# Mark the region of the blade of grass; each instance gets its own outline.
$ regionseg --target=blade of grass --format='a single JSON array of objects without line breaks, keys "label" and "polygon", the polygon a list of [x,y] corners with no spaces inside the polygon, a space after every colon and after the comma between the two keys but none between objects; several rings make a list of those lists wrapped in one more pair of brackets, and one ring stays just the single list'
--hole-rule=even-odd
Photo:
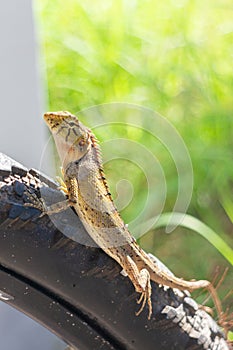
[{"label": "blade of grass", "polygon": [[226,192],[222,198],[221,198],[220,202],[228,217],[231,221],[233,224],[233,204],[231,200],[227,197]]},{"label": "blade of grass", "polygon": [[[169,224],[170,225],[179,226],[187,228],[199,234],[203,237],[217,249],[233,266],[233,251],[231,247],[213,230],[208,226],[196,218],[190,215],[185,215],[181,213],[166,213],[161,215],[158,219],[155,224],[152,225],[151,229],[155,229],[165,227]],[[148,222],[145,224],[149,225]],[[154,219],[150,219],[153,220],[154,224]],[[171,219],[172,217],[172,221],[170,221]]]}]

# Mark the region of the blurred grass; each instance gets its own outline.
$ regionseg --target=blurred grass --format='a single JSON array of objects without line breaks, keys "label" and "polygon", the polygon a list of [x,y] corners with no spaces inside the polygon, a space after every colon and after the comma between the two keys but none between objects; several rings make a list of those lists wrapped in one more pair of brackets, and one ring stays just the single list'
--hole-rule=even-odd
[{"label": "blurred grass", "polygon": [[[233,178],[233,105],[232,101],[233,81],[233,5],[231,0],[170,0],[159,2],[144,0],[97,0],[93,1],[69,0],[40,0],[35,3],[39,21],[40,37],[45,61],[48,91],[48,110],[68,110],[74,113],[92,105],[116,101],[134,103],[149,107],[163,115],[176,127],[187,145],[192,160],[194,172],[194,187],[192,199],[188,212],[218,233],[225,243],[232,246],[233,240],[233,196],[232,192]],[[163,234],[161,229],[142,238],[141,244],[160,258],[177,274],[189,278],[212,278],[217,265],[221,271],[229,264],[216,249],[198,235],[191,234],[188,229],[179,228],[169,237]],[[153,146],[150,136],[144,137],[136,132],[131,132],[136,140],[152,150],[159,160],[165,172],[168,191],[164,212],[172,211],[178,190],[176,169],[166,150],[157,145]],[[141,206],[145,199],[145,178],[129,167],[127,177],[134,185],[134,201],[121,213],[127,222],[141,210]],[[107,163],[106,171],[114,192],[114,185],[122,176],[123,165],[118,163],[111,168]],[[224,283],[223,295],[231,288],[233,273],[231,268]],[[110,131],[109,137],[114,136],[114,131]],[[104,135],[99,134],[100,138],[104,139]],[[119,114],[119,121],[123,120]]]}]

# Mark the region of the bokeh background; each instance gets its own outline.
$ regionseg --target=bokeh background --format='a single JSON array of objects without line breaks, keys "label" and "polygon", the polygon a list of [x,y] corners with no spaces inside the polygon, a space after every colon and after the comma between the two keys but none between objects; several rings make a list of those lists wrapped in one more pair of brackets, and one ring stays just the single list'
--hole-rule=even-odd
[{"label": "bokeh background", "polygon": [[[74,113],[93,105],[118,101],[139,104],[157,111],[168,119],[177,129],[187,146],[192,160],[194,176],[194,186],[192,199],[188,212],[215,230],[227,243],[232,245],[233,196],[232,191],[233,167],[233,108],[232,97],[233,79],[233,24],[232,20],[233,8],[231,1],[199,1],[171,0],[162,2],[143,0],[112,1],[106,0],[85,1],[69,0],[65,2],[58,0],[52,2],[44,0],[37,3],[37,12],[43,56],[46,64],[46,72],[48,91],[48,106],[50,110],[68,110]],[[182,228],[178,229],[169,236],[164,234],[164,230],[152,232],[140,241],[144,248],[154,253],[179,275],[188,277],[191,273],[196,278],[207,277],[211,280],[218,265],[221,271],[229,265],[219,252],[200,236]],[[165,173],[168,190],[164,212],[172,211],[177,194],[177,175],[175,166],[165,150],[153,144],[147,135],[143,142],[158,158]],[[130,168],[124,175],[134,184],[134,201],[122,214],[127,223],[136,214],[144,199],[145,178]],[[115,185],[122,176],[123,163],[106,164],[106,170],[113,194],[115,190]],[[229,290],[232,279],[229,272],[224,284],[225,291]],[[141,133],[132,137],[142,143]],[[120,114],[118,121],[123,120]]]},{"label": "bokeh background", "polygon": [[[36,114],[37,119],[41,118],[39,110],[68,110],[75,114],[81,110],[98,104],[116,102],[132,103],[150,108],[164,116],[169,122],[173,124],[182,137],[189,151],[193,165],[194,185],[192,197],[188,213],[215,231],[229,247],[233,245],[233,195],[232,191],[233,167],[233,102],[232,98],[233,86],[233,5],[231,0],[166,0],[162,2],[149,0],[66,0],[38,0],[33,2],[32,16],[35,33],[35,66],[39,74],[37,78],[37,87],[40,97]],[[144,249],[155,254],[177,275],[185,278],[206,279],[212,280],[217,272],[220,277],[225,268],[230,268],[219,290],[225,308],[233,304],[232,295],[226,296],[232,288],[233,272],[230,262],[231,256],[226,257],[198,233],[198,226],[192,230],[179,227],[169,235],[164,233],[164,227],[151,231],[139,240]],[[141,171],[120,160],[107,163],[105,169],[113,196],[117,197],[116,185],[122,178],[122,174],[133,185],[133,199],[121,214],[127,223],[138,213],[145,199],[146,181]],[[178,189],[177,173],[175,165],[166,148],[139,133],[131,131],[130,137],[146,146],[158,159],[166,175],[167,192],[164,213],[171,211],[174,206]],[[107,138],[115,137],[116,129],[109,128]],[[195,296],[200,303],[206,298],[202,292]],[[97,131],[100,141],[104,141],[106,134]],[[125,136],[124,130],[117,128],[118,137]],[[124,122],[124,116],[119,115],[118,121]],[[24,95],[24,105],[27,106],[27,96]],[[40,167],[40,156],[37,163],[35,166]],[[54,349],[50,343],[47,349]]]}]

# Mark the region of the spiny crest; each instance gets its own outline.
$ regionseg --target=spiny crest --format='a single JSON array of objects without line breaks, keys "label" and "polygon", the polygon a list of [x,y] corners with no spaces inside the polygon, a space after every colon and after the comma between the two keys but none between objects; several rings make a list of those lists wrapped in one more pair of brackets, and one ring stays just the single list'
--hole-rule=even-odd
[{"label": "spiny crest", "polygon": [[90,137],[93,150],[95,157],[96,162],[97,160],[98,166],[98,167],[102,169],[102,161],[101,152],[100,148],[98,144],[99,142],[95,136],[91,131],[90,129],[89,131]]},{"label": "spiny crest", "polygon": [[94,154],[95,159],[97,163],[98,168],[100,173],[101,178],[111,201],[113,201],[111,195],[109,187],[105,177],[105,173],[104,173],[102,161],[101,152],[100,148],[98,144],[98,141],[93,133],[89,129],[91,142],[92,143],[92,147]]}]

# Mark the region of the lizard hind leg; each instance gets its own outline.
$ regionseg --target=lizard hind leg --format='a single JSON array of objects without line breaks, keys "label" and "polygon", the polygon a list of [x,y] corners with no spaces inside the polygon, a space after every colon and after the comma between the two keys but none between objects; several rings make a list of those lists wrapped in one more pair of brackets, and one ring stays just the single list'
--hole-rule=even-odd
[{"label": "lizard hind leg", "polygon": [[126,272],[130,278],[135,288],[136,292],[141,293],[141,295],[137,301],[137,303],[141,305],[140,309],[136,312],[136,316],[138,316],[143,310],[147,302],[148,307],[149,311],[148,315],[148,319],[150,319],[152,314],[151,293],[151,287],[150,276],[149,271],[145,268],[139,271],[138,267],[129,255],[127,255],[128,268],[123,268],[127,271]]}]

